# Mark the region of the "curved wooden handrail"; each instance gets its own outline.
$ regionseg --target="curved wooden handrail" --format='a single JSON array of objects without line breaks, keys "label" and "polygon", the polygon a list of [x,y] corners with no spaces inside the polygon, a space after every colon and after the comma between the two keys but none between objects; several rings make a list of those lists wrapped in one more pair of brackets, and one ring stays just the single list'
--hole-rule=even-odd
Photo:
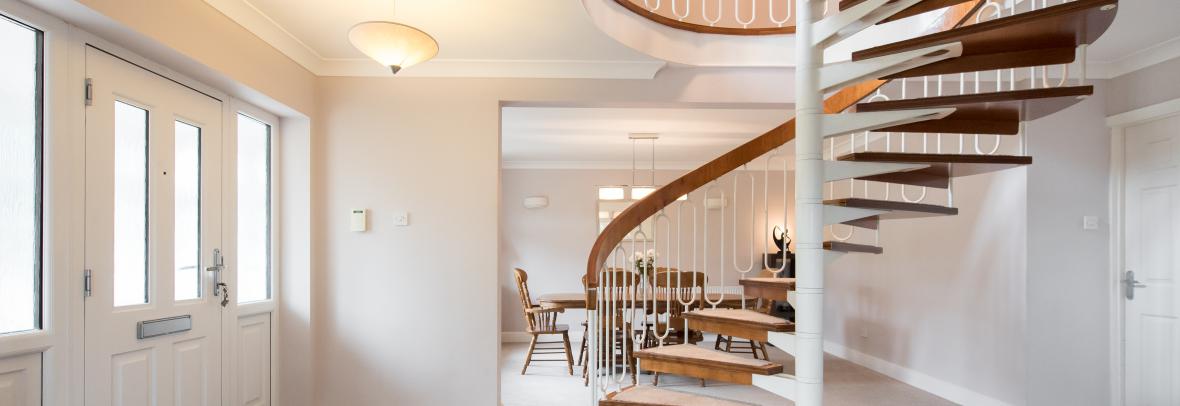
[{"label": "curved wooden handrail", "polygon": [[673,28],[688,31],[705,34],[731,35],[738,36],[759,36],[795,34],[795,26],[752,28],[722,27],[710,26],[686,22],[667,17],[648,10],[628,0],[615,0],[615,2],[632,12],[653,22]]},{"label": "curved wooden handrail", "polygon": [[[795,138],[795,120],[791,119],[783,124],[734,149],[660,188],[627,208],[600,233],[590,251],[586,276],[589,288],[597,286],[597,270],[629,232],[639,227],[641,223],[672,203],[679,197],[689,193],[790,141]],[[888,81],[882,80],[868,80],[842,89],[824,101],[824,112],[830,114],[842,112],[870,95]],[[948,30],[967,24],[972,16],[983,6],[985,0],[977,0],[951,7],[926,33]],[[629,2],[625,0],[617,0],[620,4]]]}]

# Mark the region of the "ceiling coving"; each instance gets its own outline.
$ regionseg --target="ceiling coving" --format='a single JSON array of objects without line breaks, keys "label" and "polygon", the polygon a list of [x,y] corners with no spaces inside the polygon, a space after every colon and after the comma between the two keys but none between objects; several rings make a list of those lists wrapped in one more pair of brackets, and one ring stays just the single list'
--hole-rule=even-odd
[{"label": "ceiling coving", "polygon": [[473,77],[651,79],[666,63],[618,43],[600,31],[590,20],[580,1],[497,0],[493,1],[427,0],[203,0],[317,76],[357,76],[390,77],[390,68],[375,62],[350,43],[348,34],[352,27],[363,21],[390,21],[414,27],[436,39],[441,49],[436,57],[399,73],[397,77]]}]

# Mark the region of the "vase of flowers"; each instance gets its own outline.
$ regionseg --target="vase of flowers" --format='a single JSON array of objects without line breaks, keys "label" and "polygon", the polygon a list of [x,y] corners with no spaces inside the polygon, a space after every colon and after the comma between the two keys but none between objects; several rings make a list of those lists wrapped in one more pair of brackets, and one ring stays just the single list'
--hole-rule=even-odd
[{"label": "vase of flowers", "polygon": [[635,263],[635,267],[639,272],[642,275],[646,276],[650,271],[654,271],[655,267],[654,261],[659,256],[654,249],[650,249],[645,252],[635,252],[633,256]]}]

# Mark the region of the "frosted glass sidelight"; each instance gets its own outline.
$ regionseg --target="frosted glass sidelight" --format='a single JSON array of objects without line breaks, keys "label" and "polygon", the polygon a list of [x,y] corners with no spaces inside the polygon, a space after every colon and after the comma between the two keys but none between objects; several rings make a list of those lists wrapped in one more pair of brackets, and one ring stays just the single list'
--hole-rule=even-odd
[{"label": "frosted glass sidelight", "polygon": [[40,192],[40,134],[38,96],[40,76],[37,63],[40,34],[33,29],[0,16],[0,83],[0,224],[4,224],[4,231],[0,233],[0,334],[39,328],[39,276],[41,243]]},{"label": "frosted glass sidelight", "polygon": [[147,250],[147,195],[148,111],[120,101],[115,101],[115,140],[114,179],[114,235],[113,242],[114,306],[121,306],[148,303]]},{"label": "frosted glass sidelight", "polygon": [[200,163],[201,129],[183,122],[175,121],[175,142],[173,178],[174,182],[174,230],[175,300],[195,299],[201,297],[200,246]]},{"label": "frosted glass sidelight", "polygon": [[237,232],[238,298],[239,303],[270,299],[270,251],[271,247],[270,230],[271,212],[270,207],[270,148],[271,126],[245,115],[239,114],[237,133]]}]

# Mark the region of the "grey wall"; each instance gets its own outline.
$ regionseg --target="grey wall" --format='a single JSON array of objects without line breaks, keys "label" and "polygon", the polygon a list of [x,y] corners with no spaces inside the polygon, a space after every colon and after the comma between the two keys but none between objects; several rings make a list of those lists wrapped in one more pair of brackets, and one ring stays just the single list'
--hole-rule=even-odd
[{"label": "grey wall", "polygon": [[[955,204],[960,210],[957,216],[882,221],[880,235],[883,255],[844,255],[827,268],[825,280],[825,339],[829,350],[959,404],[1022,404],[1026,388],[1023,341],[1024,337],[1026,189],[1024,168],[1008,170],[955,179]],[[945,191],[932,189],[925,203],[945,204]],[[852,241],[873,244],[873,233],[858,229]],[[872,197],[880,199],[884,191],[879,187],[869,189]],[[907,195],[915,199],[919,194],[919,188],[910,187]],[[891,198],[896,199],[900,189],[894,185]],[[841,226],[836,231],[842,235],[847,232]]]},{"label": "grey wall", "polygon": [[[1035,163],[1028,168],[1028,208],[1027,325],[1026,329],[1027,405],[1099,405],[1109,403],[1109,361],[1108,270],[1108,187],[1110,131],[1105,127],[1107,83],[1098,83],[1097,95],[1059,113],[1028,124],[1028,143]],[[1101,229],[1087,231],[1082,229],[1082,216],[1099,216]]]},{"label": "grey wall", "polygon": [[1121,113],[1163,102],[1180,98],[1180,58],[1178,58],[1131,73],[1111,80],[1107,94],[1105,112],[1109,115]]}]

